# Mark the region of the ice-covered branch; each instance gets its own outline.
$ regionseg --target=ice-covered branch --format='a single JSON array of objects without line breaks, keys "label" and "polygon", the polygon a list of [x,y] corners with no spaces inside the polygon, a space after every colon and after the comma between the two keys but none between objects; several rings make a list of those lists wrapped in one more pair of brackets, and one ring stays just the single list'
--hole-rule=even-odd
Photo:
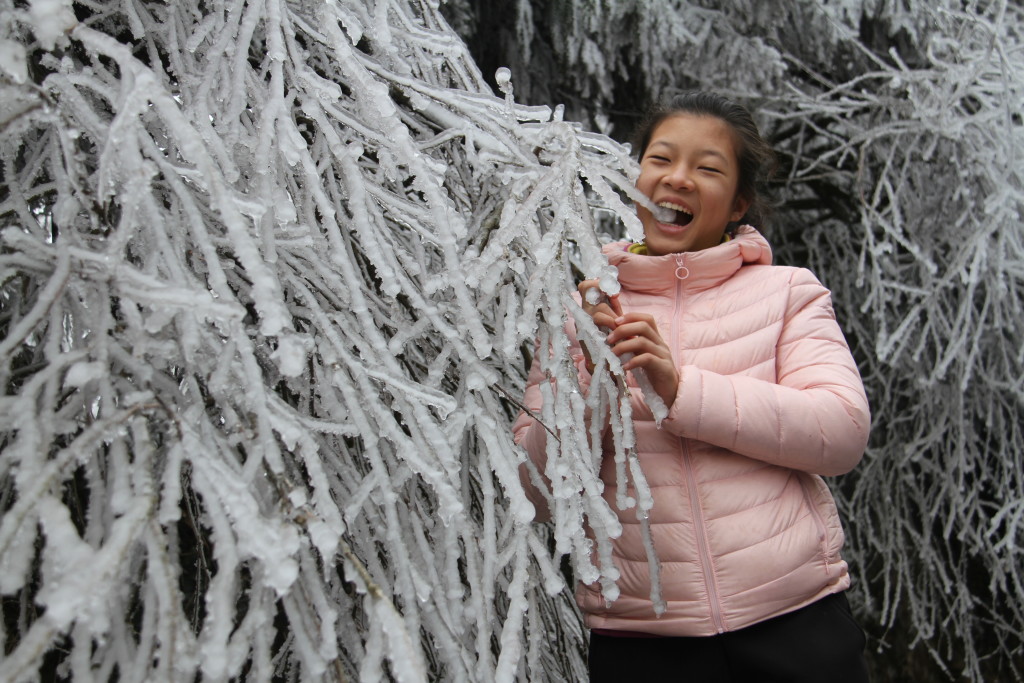
[{"label": "ice-covered branch", "polygon": [[[587,398],[569,393],[552,410],[555,524],[537,527],[517,474],[524,457],[508,433],[524,377],[523,352],[541,338],[553,352],[545,370],[566,388],[577,381],[562,336],[574,264],[614,287],[590,218],[596,196],[626,215],[615,189],[629,185],[626,151],[606,138],[583,133],[547,107],[526,107],[492,94],[461,43],[428,2],[328,2],[158,3],[130,0],[115,7],[60,3],[62,25],[22,11],[4,15],[4,54],[32,56],[26,79],[5,81],[4,89],[26,105],[2,131],[2,370],[4,386],[0,468],[0,577],[5,612],[0,679],[25,681],[46,674],[127,679],[448,680],[578,679],[582,638],[559,563],[568,552],[579,574],[615,584],[607,552],[593,565],[585,519],[600,547],[617,528],[599,489],[591,446],[581,426]],[[609,358],[590,396],[614,403],[617,363]],[[632,426],[612,409],[624,459]]]}]

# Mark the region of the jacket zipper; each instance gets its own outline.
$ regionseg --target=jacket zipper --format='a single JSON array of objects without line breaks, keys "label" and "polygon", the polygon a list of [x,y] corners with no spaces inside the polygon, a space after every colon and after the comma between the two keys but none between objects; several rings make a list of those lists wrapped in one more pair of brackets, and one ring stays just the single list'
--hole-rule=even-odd
[{"label": "jacket zipper", "polygon": [[676,286],[675,306],[671,323],[671,337],[672,345],[670,350],[673,355],[673,361],[678,365],[678,320],[681,313],[683,288],[684,282],[689,275],[689,271],[685,264],[685,255],[681,253],[675,256],[677,266],[675,270]]},{"label": "jacket zipper", "polygon": [[689,450],[684,439],[680,438],[683,451],[683,464],[688,487],[691,509],[695,532],[699,561],[703,572],[705,585],[707,590],[711,619],[717,633],[722,633],[726,630],[724,625],[720,606],[716,580],[712,566],[712,559],[708,544],[706,528],[696,480],[693,473]]},{"label": "jacket zipper", "polygon": [[[717,633],[722,633],[726,630],[724,624],[720,606],[716,579],[714,573],[697,483],[693,472],[691,458],[685,438],[680,438],[680,442],[684,472],[686,478],[697,545],[698,557],[703,572],[712,622]],[[684,254],[677,254],[675,275],[676,279],[676,291],[675,308],[672,320],[672,350],[674,361],[678,366],[679,334],[678,323],[682,305],[683,284],[689,275],[689,271],[686,267]]]}]

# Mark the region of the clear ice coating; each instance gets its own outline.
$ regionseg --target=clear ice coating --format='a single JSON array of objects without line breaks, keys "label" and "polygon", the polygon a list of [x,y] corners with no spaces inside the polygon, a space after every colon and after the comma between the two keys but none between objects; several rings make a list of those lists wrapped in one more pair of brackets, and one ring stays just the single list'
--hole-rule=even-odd
[{"label": "clear ice coating", "polygon": [[[543,419],[557,430],[550,461],[555,522],[549,527],[531,524],[535,511],[519,480],[523,456],[511,438],[509,416],[525,380],[521,349],[541,339],[563,349],[572,259],[579,258],[608,292],[618,291],[613,272],[602,258],[591,215],[602,199],[584,191],[582,178],[606,178],[607,196],[629,191],[629,160],[620,145],[562,121],[562,109],[519,106],[512,97],[510,68],[494,74],[506,97],[495,99],[459,40],[429,4],[336,2],[313,5],[178,3],[158,15],[131,0],[105,22],[75,22],[68,2],[53,1],[54,17],[27,15],[25,29],[50,46],[70,44],[61,61],[46,58],[47,87],[14,92],[29,105],[18,125],[0,130],[3,159],[34,158],[42,165],[7,165],[11,201],[2,205],[4,253],[34,286],[4,281],[4,311],[18,310],[0,347],[8,369],[27,374],[14,395],[2,397],[4,514],[0,522],[0,591],[44,606],[48,631],[30,638],[7,630],[0,680],[29,678],[49,649],[63,642],[69,676],[88,680],[91,667],[143,680],[270,678],[285,668],[302,680],[319,680],[334,670],[362,680],[428,680],[442,671],[452,680],[521,680],[526,662],[551,667],[551,679],[579,680],[586,668],[579,655],[547,663],[547,642],[579,638],[560,568],[563,553],[613,599],[617,591],[609,541],[622,527],[600,492],[599,467],[582,419],[590,399],[618,406],[621,378],[606,370],[587,397],[577,389],[550,403]],[[0,70],[22,81],[21,43],[0,35]],[[577,384],[575,360],[561,354],[545,370],[563,387]],[[632,439],[631,422],[614,409],[620,455]],[[139,52],[103,30],[144,37],[156,50]],[[123,641],[124,624],[135,618],[145,626]],[[632,211],[616,198],[612,209],[628,220]],[[179,576],[195,583],[179,596]],[[40,210],[41,191],[55,200]]]},{"label": "clear ice coating", "polygon": [[636,203],[642,206],[651,212],[655,219],[662,222],[672,222],[676,217],[676,210],[670,209],[656,205],[647,197],[641,193],[637,192],[634,196]]}]

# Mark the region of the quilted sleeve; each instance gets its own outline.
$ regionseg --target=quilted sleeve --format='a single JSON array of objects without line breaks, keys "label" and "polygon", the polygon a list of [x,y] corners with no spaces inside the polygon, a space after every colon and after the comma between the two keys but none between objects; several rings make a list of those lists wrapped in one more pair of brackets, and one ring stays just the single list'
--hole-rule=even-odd
[{"label": "quilted sleeve", "polygon": [[691,365],[682,365],[676,398],[662,427],[680,436],[705,442],[775,465],[827,476],[842,474],[852,469],[861,459],[869,437],[870,415],[862,380],[834,314],[829,293],[808,270],[795,268],[791,277],[789,299],[776,350],[776,383],[739,375],[722,375]]}]

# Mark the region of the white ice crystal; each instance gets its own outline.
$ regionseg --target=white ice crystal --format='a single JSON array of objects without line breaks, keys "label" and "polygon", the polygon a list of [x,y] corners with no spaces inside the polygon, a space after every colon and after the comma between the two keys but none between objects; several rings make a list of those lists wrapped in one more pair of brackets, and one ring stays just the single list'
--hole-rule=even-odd
[{"label": "white ice crystal", "polygon": [[44,50],[53,50],[57,42],[76,24],[76,20],[71,0],[31,0],[29,13],[33,23],[34,34]]},{"label": "white ice crystal", "polygon": [[[0,138],[10,199],[4,211],[3,310],[12,311],[0,349],[16,400],[5,413],[2,487],[12,504],[0,523],[0,591],[20,597],[37,580],[46,618],[30,624],[0,666],[3,680],[25,678],[59,640],[69,649],[60,666],[82,680],[116,668],[124,680],[223,679],[287,669],[303,680],[354,678],[517,680],[527,661],[544,664],[556,679],[576,679],[583,666],[577,645],[556,661],[544,652],[551,636],[580,632],[550,535],[586,576],[601,577],[611,599],[616,591],[606,536],[622,531],[603,497],[589,440],[580,427],[587,399],[578,391],[550,409],[563,441],[554,448],[556,515],[552,530],[530,524],[534,511],[518,479],[523,457],[508,431],[526,373],[521,352],[544,334],[562,349],[574,255],[612,292],[617,285],[594,234],[591,212],[603,200],[583,192],[583,177],[601,177],[613,211],[630,214],[615,192],[629,183],[620,146],[553,118],[551,108],[519,106],[506,75],[504,99],[492,95],[462,44],[431,6],[384,3],[171,4],[159,10],[130,0],[100,21],[69,21],[69,3],[34,2],[27,27],[46,49],[70,42],[61,60],[45,59],[46,88],[15,93],[47,114]],[[567,388],[577,381],[574,361],[562,352],[547,370]],[[618,384],[607,371],[592,393],[613,404]],[[587,519],[594,519],[601,560],[593,565]],[[17,48],[0,65],[20,79]],[[126,621],[135,619],[132,638],[122,641]],[[127,35],[155,48],[138,50]]]}]

